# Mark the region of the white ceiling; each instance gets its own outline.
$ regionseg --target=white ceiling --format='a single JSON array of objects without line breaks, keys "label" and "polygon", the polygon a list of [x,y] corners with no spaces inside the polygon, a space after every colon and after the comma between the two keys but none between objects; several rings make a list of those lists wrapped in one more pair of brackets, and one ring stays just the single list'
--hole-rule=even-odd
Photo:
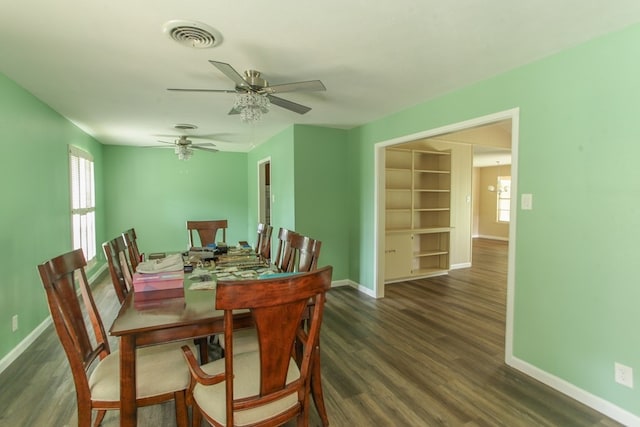
[{"label": "white ceiling", "polygon": [[[0,71],[105,144],[155,145],[159,134],[176,134],[174,123],[193,123],[199,128],[191,134],[213,136],[221,150],[244,151],[296,122],[347,129],[366,123],[491,76],[640,21],[640,0],[539,0],[526,2],[509,0],[438,0],[322,1],[282,0],[271,2],[252,0],[235,1],[115,0],[3,0],[0,9]],[[243,124],[237,115],[227,116],[235,98],[229,93],[176,93],[165,90],[170,87],[232,89],[234,84],[207,61],[211,59],[231,64],[240,72],[257,68],[271,84],[318,79],[326,85],[326,92],[288,93],[279,96],[313,108],[304,116],[274,106],[259,124]],[[161,31],[164,23],[174,19],[196,20],[213,27],[222,35],[222,43],[210,49],[192,49],[176,43]]]}]

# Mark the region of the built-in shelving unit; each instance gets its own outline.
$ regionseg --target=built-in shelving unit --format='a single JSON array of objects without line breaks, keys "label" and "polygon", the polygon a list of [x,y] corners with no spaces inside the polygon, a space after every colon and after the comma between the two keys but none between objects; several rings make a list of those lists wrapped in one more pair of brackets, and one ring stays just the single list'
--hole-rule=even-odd
[{"label": "built-in shelving unit", "polygon": [[385,228],[386,232],[385,259],[385,281],[396,281],[409,278],[424,277],[446,273],[449,269],[451,185],[451,151],[432,151],[390,147],[385,150]]}]

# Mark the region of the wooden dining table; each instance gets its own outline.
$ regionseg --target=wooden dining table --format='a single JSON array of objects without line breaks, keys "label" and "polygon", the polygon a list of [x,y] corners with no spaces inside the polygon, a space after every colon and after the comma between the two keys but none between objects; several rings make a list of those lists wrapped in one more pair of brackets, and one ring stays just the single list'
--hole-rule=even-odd
[{"label": "wooden dining table", "polygon": [[[137,426],[136,386],[136,347],[207,337],[224,332],[223,311],[215,309],[215,289],[192,289],[193,280],[188,279],[190,274],[186,272],[183,287],[184,295],[174,296],[168,291],[167,296],[158,298],[159,294],[151,298],[143,293],[130,292],[125,299],[108,333],[119,338],[120,368],[120,426]],[[324,425],[328,425],[320,381],[320,360],[319,347],[317,345],[312,370],[312,390],[313,398]],[[234,315],[234,327],[243,328],[254,326],[249,311]],[[206,355],[206,348],[201,351],[201,355]]]}]

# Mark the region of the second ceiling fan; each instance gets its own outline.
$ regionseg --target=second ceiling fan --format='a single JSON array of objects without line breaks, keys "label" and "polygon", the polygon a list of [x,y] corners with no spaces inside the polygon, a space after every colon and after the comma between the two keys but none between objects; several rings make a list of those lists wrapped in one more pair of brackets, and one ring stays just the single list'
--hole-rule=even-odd
[{"label": "second ceiling fan", "polygon": [[[215,89],[196,89],[168,88],[169,91],[234,93],[239,95],[229,114],[238,114],[250,116],[255,112],[258,116],[267,112],[269,103],[303,115],[312,109],[311,108],[273,95],[279,93],[303,91],[326,91],[324,84],[319,80],[315,80],[272,85],[262,78],[260,72],[255,70],[246,70],[242,76],[230,65],[226,63],[210,60],[209,62],[217,68],[235,83],[235,90]],[[252,116],[247,120],[243,117],[244,121],[253,121]]]}]

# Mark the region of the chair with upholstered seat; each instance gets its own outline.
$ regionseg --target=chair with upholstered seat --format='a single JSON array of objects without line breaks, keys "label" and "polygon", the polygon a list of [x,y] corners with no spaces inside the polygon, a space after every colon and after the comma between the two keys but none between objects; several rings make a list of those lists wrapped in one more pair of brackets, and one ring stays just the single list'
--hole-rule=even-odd
[{"label": "chair with upholstered seat", "polygon": [[143,256],[140,252],[137,242],[137,236],[134,228],[131,228],[122,233],[126,246],[128,250],[129,256],[130,261],[133,272],[135,272],[139,263],[143,260]]},{"label": "chair with upholstered seat", "polygon": [[321,246],[321,241],[314,239],[308,237],[300,234],[296,234],[292,238],[290,243],[292,252],[290,261],[291,265],[288,271],[305,272],[315,270],[317,267]]},{"label": "chair with upholstered seat", "polygon": [[[191,350],[183,347],[195,384],[190,393],[193,399],[194,425],[199,425],[201,415],[214,426],[234,426],[238,425],[267,426],[280,425],[291,419],[298,418],[298,425],[307,425],[310,405],[310,381],[311,363],[318,344],[326,293],[331,284],[332,267],[328,266],[313,272],[259,280],[218,281],[216,293],[216,309],[224,310],[225,337],[227,352],[224,358],[199,367]],[[248,308],[254,320],[260,345],[258,351],[235,354],[233,346],[234,326],[233,311]],[[298,361],[291,356],[296,341],[302,342],[303,357]],[[308,331],[300,327],[307,314],[310,321]]]},{"label": "chair with upholstered seat", "polygon": [[292,271],[293,265],[291,262],[291,248],[290,243],[293,236],[297,234],[296,232],[285,228],[280,227],[278,234],[278,248],[275,257],[274,261],[274,265],[281,271],[286,272]]},{"label": "chair with upholstered seat", "polygon": [[[294,232],[287,230],[286,239],[282,244],[288,247],[284,250],[290,252],[284,254],[282,258],[284,267],[282,268],[283,272],[308,272],[317,269],[318,262],[321,246],[321,241],[304,236]],[[234,342],[236,349],[236,353],[256,350],[258,345],[254,328],[239,330],[235,335]],[[225,344],[221,341],[222,350],[225,350]]]},{"label": "chair with upholstered seat", "polygon": [[256,254],[262,258],[266,260],[270,260],[271,256],[271,239],[273,227],[270,225],[262,223],[259,223],[257,229],[257,238],[255,250]]},{"label": "chair with upholstered seat", "polygon": [[[88,283],[85,271],[86,263],[82,250],[78,249],[37,265],[46,292],[47,300],[55,328],[70,364],[76,391],[78,418],[78,426],[90,427],[93,409],[98,411],[94,425],[100,424],[107,410],[116,410],[120,408],[119,352],[110,352],[108,340]],[[176,406],[176,421],[179,426],[186,426],[188,422],[185,390],[189,387],[190,373],[180,348],[184,342],[139,348],[137,352],[137,406],[145,406],[173,400]],[[93,334],[90,334],[83,317],[85,311],[93,328]],[[80,304],[75,285],[77,280],[84,304]],[[92,365],[96,365],[89,376],[88,372]]]},{"label": "chair with upholstered seat", "polygon": [[[189,233],[189,247],[195,247],[194,231],[198,235],[200,242],[200,247],[204,247],[219,242],[226,242],[226,230],[228,227],[228,220],[207,220],[205,221],[187,221],[186,225]],[[218,230],[222,230],[222,240],[216,240]]]},{"label": "chair with upholstered seat", "polygon": [[127,258],[127,248],[122,235],[102,244],[103,251],[105,255],[113,286],[118,299],[121,304],[124,302],[126,296],[133,288],[132,275],[132,271]]}]

